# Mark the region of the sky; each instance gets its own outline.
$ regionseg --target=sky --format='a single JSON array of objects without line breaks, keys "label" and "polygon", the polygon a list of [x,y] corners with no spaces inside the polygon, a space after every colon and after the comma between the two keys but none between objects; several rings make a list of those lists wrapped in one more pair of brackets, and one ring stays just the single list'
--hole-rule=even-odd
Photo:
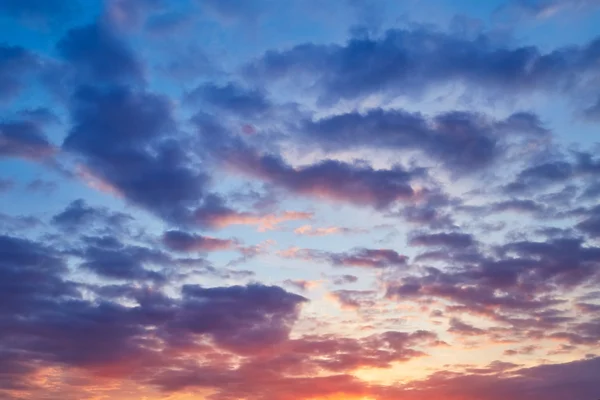
[{"label": "sky", "polygon": [[595,400],[600,397],[600,73],[600,0],[0,0],[0,398],[10,400],[425,400]]}]

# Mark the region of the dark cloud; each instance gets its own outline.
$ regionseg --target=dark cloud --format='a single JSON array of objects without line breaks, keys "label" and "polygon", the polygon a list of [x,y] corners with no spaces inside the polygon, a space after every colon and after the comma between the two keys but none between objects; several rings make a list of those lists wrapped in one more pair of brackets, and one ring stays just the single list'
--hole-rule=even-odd
[{"label": "dark cloud", "polygon": [[562,181],[569,178],[572,174],[571,164],[564,162],[555,162],[553,163],[547,163],[527,168],[519,173],[519,179],[526,180],[545,180],[553,182]]},{"label": "dark cloud", "polygon": [[83,199],[78,199],[73,201],[61,212],[52,217],[52,223],[65,230],[73,232],[86,230],[88,232],[97,226],[109,228],[111,232],[117,232],[123,229],[125,225],[134,218],[126,214],[112,211],[106,208],[89,206]]},{"label": "dark cloud", "polygon": [[172,323],[171,327],[175,332],[201,334],[209,334],[216,344],[230,350],[244,353],[260,351],[266,346],[272,346],[286,340],[293,324],[298,317],[301,304],[308,301],[301,296],[289,293],[279,287],[254,284],[247,286],[237,286],[217,288],[205,288],[194,285],[184,285],[182,289],[183,299],[181,311]]},{"label": "dark cloud", "polygon": [[475,244],[474,238],[469,234],[452,232],[450,233],[419,234],[411,237],[408,244],[415,246],[424,246],[431,247],[429,246],[456,248],[465,248]]},{"label": "dark cloud", "polygon": [[525,261],[526,260],[534,261],[529,268],[525,268],[529,273],[536,272],[542,280],[553,280],[556,284],[569,286],[583,282],[598,273],[598,264],[600,260],[600,248],[585,245],[581,238],[557,238],[544,242],[536,242],[524,241],[505,244],[501,250],[506,254],[513,254]]},{"label": "dark cloud", "polygon": [[510,199],[492,204],[489,211],[496,212],[504,212],[508,211],[520,213],[542,213],[546,209],[543,204],[538,203],[534,200],[528,199]]},{"label": "dark cloud", "polygon": [[[0,156],[38,161],[34,168],[52,167],[162,219],[149,225],[152,232],[131,232],[131,216],[77,199],[48,220],[17,213],[0,214],[0,338],[0,398],[82,398],[99,388],[109,397],[122,397],[139,389],[138,397],[177,396],[179,390],[216,400],[295,400],[301,398],[371,398],[381,400],[440,398],[474,400],[587,398],[598,393],[598,358],[522,369],[515,356],[532,361],[539,356],[592,353],[600,342],[599,295],[591,291],[600,284],[600,209],[593,202],[599,192],[600,160],[593,150],[564,150],[539,115],[526,110],[495,118],[471,108],[449,106],[436,115],[382,107],[363,110],[373,98],[389,107],[391,99],[421,99],[451,86],[466,96],[528,100],[528,95],[556,93],[590,107],[582,112],[587,119],[595,120],[600,40],[548,51],[534,46],[516,46],[468,25],[474,21],[458,17],[449,34],[423,26],[377,34],[379,19],[365,28],[352,27],[354,36],[345,44],[306,44],[266,53],[245,67],[245,75],[220,76],[219,58],[207,55],[172,35],[180,24],[193,22],[195,5],[224,22],[258,23],[275,3],[267,1],[186,1],[174,6],[165,0],[106,0],[96,20],[84,26],[65,25],[53,61],[16,46],[0,46],[0,99],[13,99],[26,87],[34,91],[25,104],[48,101],[34,74],[62,89],[56,105],[22,110],[0,123]],[[275,254],[293,265],[326,264],[337,272],[364,267],[365,282],[353,275],[331,275],[323,269],[324,290],[309,290],[322,281],[285,276],[286,264],[274,270],[275,280],[300,293],[330,300],[357,313],[329,313],[320,302],[301,315],[308,298],[254,280],[261,276],[235,266],[277,250],[271,233],[251,245],[196,232],[239,225],[255,226],[259,232],[280,229],[293,241],[323,242],[318,238],[331,233],[367,232],[329,214],[336,206],[305,212],[278,208],[285,192],[287,204],[297,205],[302,197],[367,208],[364,219],[394,218],[411,225],[407,241],[391,249],[356,245],[356,236],[346,251],[290,247]],[[363,372],[393,368],[447,345],[434,332],[389,330],[420,316],[430,317],[432,326],[461,345],[500,344],[514,363],[499,361],[477,365],[445,365],[426,378],[385,384],[361,378]],[[0,0],[0,11],[20,20],[57,21],[75,9],[63,0]],[[165,66],[187,78],[175,88],[149,75]],[[566,0],[525,1],[538,16],[555,7],[566,9]],[[36,171],[22,184],[27,190],[49,192],[52,186]],[[287,96],[279,80],[289,80],[301,103],[277,103],[278,96]],[[60,151],[45,137],[46,127],[51,134],[67,133]],[[385,228],[400,241],[401,226],[390,223],[375,226],[374,234]],[[339,161],[364,152],[380,156],[376,161]],[[228,262],[208,253],[224,249],[241,257]],[[413,246],[414,258],[398,253],[404,243]],[[254,283],[234,286],[207,283],[225,280]],[[373,5],[352,0],[355,9],[368,10]],[[436,107],[447,107],[449,99],[441,92]],[[585,9],[596,0],[577,0],[572,3]],[[514,221],[497,213],[522,212]],[[559,340],[555,350],[535,346]],[[297,166],[295,156],[315,161]],[[181,94],[185,106],[180,109],[174,93]],[[501,180],[488,188],[482,178]],[[317,92],[317,104],[303,96]],[[211,193],[212,184],[229,194]],[[301,1],[293,13],[313,3]],[[147,66],[136,50],[153,62]],[[401,308],[402,317],[387,315]],[[0,190],[13,182],[0,180]],[[318,276],[323,265],[308,275]]]},{"label": "dark cloud", "polygon": [[[362,367],[387,368],[396,362],[405,362],[425,354],[418,347],[437,344],[437,335],[428,331],[403,332],[389,331],[357,339],[340,337],[333,335],[312,335],[289,341],[279,348],[277,352],[262,355],[224,373],[211,367],[174,370],[159,375],[154,382],[169,392],[194,388],[212,388],[216,390],[215,398],[221,400],[245,396],[251,399],[272,398],[289,400],[303,396],[310,398],[346,394],[350,396],[360,394],[368,395],[368,387],[344,374]],[[316,371],[328,372],[328,375],[316,376]],[[258,375],[253,371],[262,371]]]},{"label": "dark cloud", "polygon": [[528,113],[516,113],[504,120],[494,121],[480,114],[469,112],[449,112],[430,118],[425,115],[398,110],[373,109],[365,113],[352,112],[333,116],[314,121],[305,121],[301,129],[303,135],[309,138],[326,150],[340,150],[364,148],[383,149],[398,151],[419,150],[432,161],[441,162],[459,172],[470,172],[489,165],[503,154],[511,138],[523,137],[529,138],[547,134],[536,115]]},{"label": "dark cloud", "polygon": [[288,279],[284,281],[284,284],[295,288],[302,291],[306,291],[307,290],[311,287],[312,283],[311,281],[303,280],[298,280]]},{"label": "dark cloud", "polygon": [[48,195],[52,194],[53,192],[57,190],[58,186],[56,182],[44,180],[39,178],[35,179],[28,184],[27,185],[27,190],[32,192],[36,192]]},{"label": "dark cloud", "polygon": [[538,90],[561,91],[583,86],[589,77],[598,77],[595,63],[598,48],[596,39],[584,45],[557,49],[545,52],[534,46],[515,47],[496,41],[490,36],[482,33],[471,38],[450,34],[421,27],[413,29],[391,29],[379,38],[353,38],[343,45],[332,44],[328,45],[304,43],[282,51],[270,50],[247,67],[247,75],[268,81],[286,78],[294,79],[295,83],[308,82],[315,85],[323,99],[329,102],[362,97],[375,93],[417,95],[434,86],[450,82],[465,83],[472,89],[492,89],[500,93],[523,94]]},{"label": "dark cloud", "polygon": [[[181,348],[195,347],[200,351],[209,351],[195,340],[210,339],[216,347],[244,354],[254,354],[287,341],[291,326],[298,317],[301,305],[306,299],[275,286],[254,285],[205,288],[194,285],[184,285],[179,298],[169,298],[155,288],[130,283],[106,286],[76,283],[68,280],[69,269],[62,253],[28,240],[9,236],[0,236],[0,324],[5,328],[0,331],[1,370],[0,374],[1,390],[19,389],[34,393],[36,383],[29,379],[29,374],[48,367],[79,367],[94,375],[122,377],[133,372],[143,380],[150,368],[158,372],[170,366],[179,366],[179,356],[171,357]],[[86,249],[82,255],[94,260],[87,262],[96,270],[106,272],[102,262],[119,263],[129,257],[129,262],[141,262],[158,255],[147,250],[129,246],[118,248],[110,254],[111,248],[97,246]],[[80,292],[85,288],[89,292],[84,300]],[[89,291],[100,298],[90,300]],[[125,306],[117,300],[128,300],[129,305]]]},{"label": "dark cloud", "polygon": [[143,67],[132,51],[108,25],[101,22],[96,22],[90,25],[71,29],[58,43],[57,47],[60,54],[73,68],[75,75],[85,82],[108,83],[138,83],[143,81]]},{"label": "dark cloud", "polygon": [[402,218],[407,222],[422,227],[428,227],[432,229],[456,229],[457,227],[453,216],[450,211],[450,207],[458,205],[442,194],[428,193],[425,200],[415,205],[408,205],[401,208],[399,212],[391,214]]},{"label": "dark cloud", "polygon": [[584,110],[584,117],[589,120],[592,121],[599,121],[600,119],[600,96],[597,101],[589,107]]},{"label": "dark cloud", "polygon": [[197,206],[203,197],[208,177],[192,166],[188,156],[180,144],[168,138],[176,129],[168,99],[157,95],[134,91],[123,87],[104,90],[84,86],[78,90],[72,102],[71,110],[73,126],[63,145],[64,149],[80,155],[85,162],[84,179],[91,179],[97,186],[117,194],[167,220],[190,224],[190,207]]},{"label": "dark cloud", "polygon": [[401,398],[408,400],[416,400],[424,398],[440,398],[449,396],[471,400],[483,398],[494,400],[500,400],[508,398],[518,400],[535,399],[558,400],[571,396],[578,398],[595,397],[598,389],[594,374],[596,369],[600,366],[600,358],[593,358],[579,360],[561,364],[550,364],[518,369],[512,364],[513,368],[489,368],[485,371],[470,373],[463,373],[451,371],[439,372],[430,376],[426,379],[397,388],[383,388],[377,397],[386,400]]},{"label": "dark cloud", "polygon": [[[529,165],[519,172],[515,180],[504,186],[505,191],[512,193],[531,193],[543,188],[549,187],[553,185],[563,185],[566,190],[569,186],[565,184],[575,179],[593,179],[600,176],[600,161],[595,158],[592,153],[581,151],[572,151],[572,159],[558,160],[554,160],[537,164]],[[593,181],[584,183],[593,187]]]},{"label": "dark cloud", "polygon": [[47,296],[52,297],[68,296],[77,294],[73,285],[63,281],[61,277],[67,270],[67,266],[58,253],[37,243],[16,237],[3,235],[0,238],[0,272],[2,276],[1,284],[3,288],[0,292],[2,299],[0,309],[3,313],[8,312],[34,312],[36,303]]},{"label": "dark cloud", "polygon": [[579,151],[574,154],[576,160],[575,165],[576,170],[579,174],[595,176],[600,176],[600,160],[591,153],[587,152]]},{"label": "dark cloud", "polygon": [[347,274],[343,275],[332,277],[332,283],[335,285],[340,285],[354,283],[358,281],[358,277],[351,275]]},{"label": "dark cloud", "polygon": [[[93,272],[101,277],[110,279],[130,281],[144,281],[148,280],[159,283],[165,283],[168,277],[162,271],[172,266],[173,261],[169,256],[160,251],[140,246],[126,245],[114,240],[107,241],[97,241],[87,246],[81,251],[74,251],[74,254],[84,259],[80,266]],[[159,268],[159,270],[147,268],[153,266]]]},{"label": "dark cloud", "polygon": [[262,155],[255,153],[250,149],[238,149],[228,151],[224,156],[226,165],[234,169],[239,173],[258,178],[294,193],[302,195],[358,205],[367,205],[377,208],[384,208],[400,200],[410,200],[415,194],[410,184],[412,179],[421,173],[417,171],[408,171],[398,166],[387,169],[377,169],[361,163],[348,163],[332,160],[326,160],[307,166],[294,168],[279,157],[272,155]]},{"label": "dark cloud", "polygon": [[347,252],[332,252],[309,249],[290,248],[279,252],[279,255],[286,258],[292,258],[310,261],[317,261],[326,262],[336,266],[374,268],[401,267],[407,265],[408,257],[402,255],[391,249],[378,249],[356,248]]},{"label": "dark cloud", "polygon": [[[33,72],[39,70],[41,63],[38,57],[29,51],[21,47],[0,44],[0,101],[10,99],[17,94],[24,88],[26,83],[31,76]],[[2,7],[2,3],[0,3],[0,8]]]},{"label": "dark cloud", "polygon": [[460,336],[476,336],[485,334],[485,330],[475,327],[460,320],[456,318],[452,318],[450,321],[450,326],[448,332],[456,334]]},{"label": "dark cloud", "polygon": [[[492,252],[495,256],[475,249],[421,254],[417,259],[441,263],[445,270],[426,266],[420,276],[410,276],[388,283],[387,297],[420,301],[428,299],[442,299],[454,303],[448,309],[484,316],[493,321],[512,325],[513,336],[531,329],[544,329],[538,334],[542,336],[561,331],[572,319],[559,310],[552,308],[564,302],[558,296],[582,285],[598,281],[600,270],[600,249],[585,245],[580,238],[559,237],[540,242],[526,241],[510,242],[495,248]],[[495,338],[497,333],[501,338],[502,332],[486,331]]]},{"label": "dark cloud", "polygon": [[564,182],[573,176],[575,172],[572,165],[570,163],[561,161],[555,161],[527,167],[519,173],[515,181],[505,186],[505,190],[510,193],[521,192],[535,189],[558,183]]},{"label": "dark cloud", "polygon": [[356,309],[373,307],[375,304],[374,297],[375,293],[374,291],[356,290],[336,290],[329,294],[332,298],[340,304],[342,308]]},{"label": "dark cloud", "polygon": [[229,83],[225,85],[219,85],[208,83],[200,86],[191,91],[187,96],[190,101],[196,102],[201,101],[206,105],[220,111],[228,112],[243,118],[256,118],[269,111],[271,105],[265,94],[261,91],[257,89],[249,89],[234,83]]},{"label": "dark cloud", "polygon": [[595,238],[600,236],[600,206],[596,206],[587,212],[584,220],[580,222],[575,227],[591,237]]},{"label": "dark cloud", "polygon": [[535,345],[527,345],[529,346],[525,346],[518,348],[505,350],[503,354],[507,356],[526,355],[530,355],[534,353],[535,351],[539,349],[539,347]]},{"label": "dark cloud", "polygon": [[30,121],[15,121],[11,122],[0,122],[0,157],[15,157],[39,161],[50,157],[56,152],[56,148],[48,140],[42,131],[40,126]]},{"label": "dark cloud", "polygon": [[164,233],[162,240],[165,245],[171,250],[183,252],[205,252],[232,249],[236,247],[236,241],[229,239],[222,239],[187,233],[187,232],[171,230]]},{"label": "dark cloud", "polygon": [[31,229],[35,227],[43,225],[42,221],[38,218],[33,216],[19,215],[16,216],[0,213],[0,228],[2,232],[10,233],[14,234],[16,232],[23,230]]}]

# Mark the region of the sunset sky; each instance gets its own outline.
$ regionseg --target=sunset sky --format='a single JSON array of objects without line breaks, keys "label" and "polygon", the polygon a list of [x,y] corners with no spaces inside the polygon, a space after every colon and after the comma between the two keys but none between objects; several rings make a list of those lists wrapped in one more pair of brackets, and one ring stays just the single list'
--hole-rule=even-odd
[{"label": "sunset sky", "polygon": [[0,0],[0,400],[599,400],[600,387],[600,0]]}]

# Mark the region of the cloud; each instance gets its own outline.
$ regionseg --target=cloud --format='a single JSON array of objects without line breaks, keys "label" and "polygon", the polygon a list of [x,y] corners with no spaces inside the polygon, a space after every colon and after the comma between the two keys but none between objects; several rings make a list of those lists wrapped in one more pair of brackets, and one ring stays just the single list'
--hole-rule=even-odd
[{"label": "cloud", "polygon": [[[0,260],[1,292],[0,320],[11,328],[2,330],[0,337],[3,344],[1,362],[10,361],[2,371],[2,390],[18,387],[31,393],[37,391],[35,380],[30,379],[30,373],[47,368],[80,368],[95,376],[123,377],[133,371],[147,377],[148,368],[161,373],[165,367],[178,365],[179,358],[173,356],[179,349],[197,347],[198,351],[210,351],[195,341],[201,338],[208,339],[218,348],[246,355],[263,351],[288,340],[289,331],[306,299],[275,286],[254,285],[204,288],[196,285],[184,285],[178,297],[170,298],[155,288],[127,283],[108,286],[75,283],[67,278],[69,270],[61,252],[28,240],[9,236],[0,236]],[[92,248],[85,250],[85,256],[94,259],[94,270],[98,271],[100,259],[107,262],[129,258],[131,262],[142,262],[151,254],[146,251],[128,246],[119,248],[109,258],[107,249]],[[97,301],[81,295],[84,288],[101,297]],[[127,299],[129,304],[125,306],[115,299]],[[8,386],[4,384],[6,378],[12,384]]]},{"label": "cloud", "polygon": [[443,163],[455,171],[464,173],[488,166],[502,156],[510,139],[523,138],[530,139],[544,137],[547,133],[538,117],[530,113],[516,113],[503,120],[494,120],[475,112],[447,112],[430,118],[420,113],[401,110],[386,110],[375,108],[363,113],[355,112],[340,114],[316,120],[305,120],[301,128],[301,135],[316,141],[317,145],[328,151],[368,148],[399,151],[418,150],[431,161]]},{"label": "cloud", "polygon": [[56,191],[58,189],[58,185],[56,182],[39,179],[35,179],[27,185],[27,190],[31,192],[37,192],[49,195]]},{"label": "cloud", "polygon": [[219,229],[232,225],[256,225],[259,231],[264,231],[277,229],[280,224],[289,221],[310,220],[314,217],[313,213],[296,211],[285,211],[279,214],[271,213],[259,213],[239,211],[229,208],[220,196],[210,195],[206,197],[203,205],[195,210],[193,214],[193,221],[201,227]]},{"label": "cloud", "polygon": [[[440,269],[428,266],[421,269],[421,275],[408,275],[399,279],[390,277],[387,283],[387,297],[404,301],[411,299],[420,303],[435,299],[449,301],[448,311],[463,312],[487,318],[494,323],[494,328],[485,332],[495,340],[506,340],[508,335],[514,338],[529,338],[535,333],[536,337],[549,337],[556,333],[565,340],[593,340],[587,327],[569,327],[572,319],[564,309],[556,308],[565,301],[559,297],[582,285],[597,281],[600,261],[600,249],[590,246],[584,246],[580,238],[557,237],[538,242],[528,241],[509,242],[494,248],[490,252],[472,249],[454,249],[420,255],[416,259],[439,263]],[[457,319],[453,325],[457,331],[467,331],[468,327],[459,324]],[[500,328],[497,324],[510,327],[510,333]]]},{"label": "cloud", "polygon": [[313,261],[317,261],[329,263],[335,266],[374,268],[402,267],[407,265],[408,258],[390,249],[378,249],[356,248],[348,252],[332,252],[309,249],[303,249],[295,247],[291,247],[278,253],[281,257]]},{"label": "cloud", "polygon": [[29,121],[15,121],[13,122],[4,122],[0,123],[0,157],[16,157],[36,161],[40,161],[48,158],[55,154],[57,150],[48,140],[38,125]]},{"label": "cloud", "polygon": [[[179,297],[170,298],[159,290],[131,284],[100,286],[93,289],[104,300],[96,302],[82,298],[76,284],[65,279],[68,268],[57,251],[27,240],[4,236],[0,238],[0,274],[5,285],[17,290],[2,290],[0,318],[11,323],[11,329],[2,331],[0,337],[14,352],[3,351],[3,362],[7,362],[2,375],[12,383],[2,389],[20,388],[32,393],[39,390],[29,376],[41,367],[77,368],[93,375],[117,378],[130,377],[132,383],[150,383],[169,393],[199,389],[213,389],[215,400],[245,397],[255,400],[269,396],[288,400],[301,393],[314,397],[332,395],[377,397],[383,399],[435,397],[442,394],[470,399],[481,398],[482,393],[496,393],[518,399],[524,387],[535,387],[526,394],[541,397],[553,396],[559,383],[561,397],[564,393],[591,394],[596,387],[596,359],[521,369],[515,364],[495,362],[484,368],[472,368],[464,372],[436,373],[420,381],[391,385],[373,385],[349,375],[362,368],[389,368],[395,364],[426,356],[425,350],[441,345],[436,333],[426,331],[403,332],[387,331],[356,338],[334,335],[312,335],[290,338],[290,331],[306,299],[275,286],[253,285],[205,288],[197,285],[183,285]],[[596,325],[587,323],[579,327],[581,334],[592,335]],[[462,332],[467,325],[457,320],[450,323]],[[205,357],[202,364],[192,362],[200,353]],[[224,351],[243,356],[231,358]],[[115,300],[128,300],[128,307]],[[20,318],[26,312],[31,318]]]},{"label": "cloud", "polygon": [[534,353],[535,351],[539,349],[539,347],[535,345],[527,345],[529,346],[525,346],[515,349],[511,349],[505,350],[503,354],[507,356],[526,355],[530,355]]},{"label": "cloud", "polygon": [[165,97],[121,87],[106,89],[82,87],[75,94],[71,104],[73,126],[63,144],[63,149],[80,156],[89,173],[101,182],[105,182],[131,202],[138,205],[167,220],[185,224],[191,223],[191,209],[199,205],[204,196],[208,178],[205,174],[192,166],[188,156],[180,144],[167,138],[176,128],[170,103]]},{"label": "cloud", "polygon": [[242,118],[256,118],[264,114],[270,110],[271,105],[265,94],[261,91],[257,89],[249,89],[233,83],[229,83],[221,86],[210,83],[206,83],[192,90],[187,96],[188,100],[195,102],[201,101],[206,105],[215,109],[236,115]]},{"label": "cloud", "polygon": [[[238,398],[245,395],[255,400],[266,396],[288,400],[302,396],[309,398],[346,394],[350,396],[369,393],[369,386],[343,373],[364,367],[385,368],[396,362],[405,362],[425,354],[413,347],[428,346],[437,341],[437,335],[427,331],[403,332],[390,331],[357,339],[349,338],[341,338],[334,335],[313,335],[290,341],[279,347],[277,352],[263,355],[237,367],[224,374],[210,367],[168,371],[164,374],[159,374],[154,382],[169,392],[195,388],[212,388],[216,390],[215,399]],[[319,371],[329,372],[325,374],[311,376],[306,374]],[[252,371],[262,371],[258,375]]]},{"label": "cloud", "polygon": [[[537,45],[521,45],[506,31],[485,31],[485,23],[458,16],[447,31],[416,23],[399,23],[407,27],[382,31],[389,17],[350,27],[350,39],[328,43],[360,11],[373,9],[363,1],[340,0],[334,25],[313,0],[292,1],[291,10],[271,0],[239,1],[104,0],[84,11],[78,1],[0,0],[0,12],[22,36],[12,38],[27,47],[0,45],[0,100],[9,101],[0,122],[0,159],[19,168],[0,178],[0,191],[8,190],[9,209],[0,215],[0,397],[9,399],[154,398],[188,396],[221,400],[373,399],[382,400],[504,400],[588,398],[599,392],[598,359],[593,355],[599,345],[600,223],[600,157],[580,124],[593,121],[597,113],[600,39],[578,37],[579,44],[556,48],[552,37]],[[535,16],[574,9],[591,10],[597,0],[518,1]],[[268,33],[281,24],[302,28],[307,17],[324,28],[307,44]],[[557,131],[572,108],[580,119],[569,137]],[[465,364],[474,346],[494,346],[472,364]],[[188,45],[202,31],[218,40]],[[449,352],[440,346],[453,346],[451,364],[438,364]],[[55,193],[45,199],[50,181],[59,183]],[[293,244],[304,241],[318,242],[316,249]],[[32,215],[27,207],[41,203],[43,207]]]},{"label": "cloud", "polygon": [[22,230],[26,230],[31,229],[43,225],[43,222],[38,218],[33,216],[21,215],[17,215],[17,216],[0,213],[0,221],[2,228],[2,232],[15,234],[17,232]]},{"label": "cloud", "polygon": [[172,323],[172,329],[182,333],[209,334],[217,345],[230,350],[243,353],[259,351],[266,346],[272,346],[287,339],[292,325],[298,317],[301,304],[308,301],[301,296],[289,293],[279,287],[258,285],[236,286],[224,288],[204,288],[194,285],[184,285],[182,289],[183,299],[182,308],[180,312]]},{"label": "cloud", "polygon": [[410,237],[409,244],[413,246],[428,246],[426,247],[434,246],[456,248],[465,248],[475,244],[474,238],[469,234],[451,232],[451,233],[420,234]]},{"label": "cloud", "polygon": [[448,332],[456,334],[460,336],[476,336],[485,334],[485,330],[475,327],[460,320],[456,318],[452,318],[450,321],[450,326]]},{"label": "cloud", "polygon": [[335,285],[340,285],[354,283],[358,281],[358,277],[351,275],[346,274],[344,275],[336,276],[332,277],[332,283]]},{"label": "cloud", "polygon": [[0,46],[0,101],[5,101],[10,99],[17,95],[24,87],[26,83],[34,73],[40,70],[41,64],[39,57],[24,48],[17,46],[10,46],[2,44]]},{"label": "cloud", "polygon": [[325,236],[329,235],[340,234],[361,233],[366,232],[365,230],[352,228],[331,226],[329,227],[314,227],[310,225],[304,225],[293,230],[295,234],[306,236]]},{"label": "cloud", "polygon": [[306,291],[318,285],[319,283],[318,281],[298,280],[286,279],[283,283],[287,285],[295,288],[302,291]]},{"label": "cloud", "polygon": [[73,201],[61,212],[52,217],[52,223],[64,230],[72,232],[80,232],[83,230],[90,230],[97,226],[100,226],[108,229],[112,232],[116,232],[125,229],[125,225],[134,219],[127,214],[111,211],[107,208],[90,206],[82,199],[78,199]]},{"label": "cloud", "polygon": [[419,173],[405,170],[398,166],[387,169],[375,169],[367,165],[356,163],[348,163],[332,160],[326,160],[307,166],[294,168],[277,156],[256,154],[247,150],[231,151],[226,156],[225,165],[240,174],[258,178],[294,193],[336,202],[343,202],[356,205],[367,205],[377,208],[385,208],[397,201],[402,200],[407,201],[417,196],[410,184],[413,177]]},{"label": "cloud", "polygon": [[483,398],[494,400],[499,400],[509,398],[517,400],[536,399],[559,400],[567,396],[574,396],[578,398],[594,397],[597,392],[597,385],[594,380],[593,374],[595,369],[600,365],[600,358],[585,359],[559,364],[549,364],[528,368],[501,370],[485,374],[471,373],[439,372],[421,381],[412,383],[403,388],[395,388],[383,389],[379,394],[379,398],[386,400],[400,397],[409,400],[416,400],[420,398],[436,398],[445,396],[451,398],[460,398],[468,400]]},{"label": "cloud", "polygon": [[374,298],[375,292],[371,291],[359,290],[336,290],[328,294],[330,298],[339,303],[341,307],[346,309],[357,310],[361,308],[367,308],[375,306]]},{"label": "cloud", "polygon": [[489,211],[498,212],[505,212],[510,211],[520,213],[542,213],[546,209],[544,205],[530,199],[511,199],[498,202],[492,204]]},{"label": "cloud", "polygon": [[166,270],[173,262],[171,258],[166,254],[160,251],[145,247],[132,245],[126,245],[116,240],[102,240],[92,242],[82,250],[75,250],[73,253],[84,260],[79,266],[93,272],[103,278],[126,281],[144,281],[148,280],[158,283],[165,283],[168,277],[162,272],[147,268],[147,266],[155,266]]},{"label": "cloud", "polygon": [[494,91],[499,94],[521,95],[538,91],[559,92],[566,89],[572,93],[575,88],[583,89],[589,78],[598,76],[594,61],[597,48],[595,39],[584,45],[556,49],[546,52],[535,46],[511,46],[497,41],[490,35],[482,33],[471,38],[442,32],[424,27],[412,29],[390,29],[377,38],[368,37],[352,38],[344,44],[323,44],[305,43],[283,50],[269,50],[246,67],[247,75],[262,82],[270,82],[282,79],[293,79],[296,85],[304,84],[315,88],[323,101],[333,103],[340,100],[362,98],[375,93],[395,95],[419,96],[429,89],[449,83],[465,84],[475,94],[478,89]]},{"label": "cloud", "polygon": [[592,105],[584,110],[584,117],[589,120],[592,121],[596,121],[600,120],[600,98],[598,98],[598,100]]},{"label": "cloud", "polygon": [[401,217],[407,222],[415,225],[428,227],[432,229],[441,229],[456,228],[453,216],[445,212],[445,211],[450,203],[447,201],[436,201],[434,196],[430,196],[424,204],[412,205],[404,207],[396,214]]},{"label": "cloud", "polygon": [[60,54],[69,64],[73,68],[73,72],[84,82],[122,83],[138,83],[143,81],[144,77],[143,67],[132,51],[108,25],[101,22],[96,22],[89,25],[72,29],[58,42],[57,47]]},{"label": "cloud", "polygon": [[236,247],[236,241],[229,239],[222,239],[187,233],[187,232],[172,230],[164,233],[162,240],[167,247],[172,250],[182,252],[206,252],[232,249]]},{"label": "cloud", "polygon": [[600,207],[596,206],[589,211],[585,217],[585,219],[577,224],[576,227],[578,229],[591,237],[595,238],[600,236]]},{"label": "cloud", "polygon": [[503,187],[505,191],[510,194],[519,193],[532,193],[542,189],[563,184],[576,180],[583,180],[586,185],[593,185],[593,182],[585,182],[586,180],[593,179],[600,176],[600,161],[595,158],[591,153],[583,151],[573,151],[571,154],[571,159],[550,160],[545,162],[528,165],[518,173],[515,179],[510,183]]},{"label": "cloud", "polygon": [[524,190],[537,188],[556,183],[563,182],[575,175],[571,163],[559,161],[557,162],[550,162],[528,167],[519,173],[515,181],[506,186],[506,190],[509,192],[518,192]]}]

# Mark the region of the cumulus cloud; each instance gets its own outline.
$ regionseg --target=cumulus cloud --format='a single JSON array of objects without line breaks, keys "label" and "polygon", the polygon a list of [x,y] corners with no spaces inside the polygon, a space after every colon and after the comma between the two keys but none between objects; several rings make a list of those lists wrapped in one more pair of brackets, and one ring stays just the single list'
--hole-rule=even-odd
[{"label": "cumulus cloud", "polygon": [[[471,11],[453,3],[451,11],[466,15],[454,18],[449,29],[393,20],[408,4],[378,9],[374,20],[356,16],[356,11],[373,12],[370,2],[340,1],[324,12],[313,0],[294,0],[285,7],[271,0],[235,1],[105,0],[89,8],[82,1],[0,0],[0,17],[13,34],[0,44],[0,189],[7,208],[0,213],[0,397],[9,399],[210,397],[211,400],[322,399],[420,400],[426,398],[476,400],[589,398],[599,392],[596,354],[600,340],[600,159],[591,133],[598,114],[600,40],[591,31],[558,38],[535,35],[516,41],[504,28],[523,33],[525,18],[555,18],[554,23],[569,11],[594,10],[597,0],[508,1],[488,19],[471,20]],[[595,15],[569,12],[592,27]],[[309,21],[315,34],[298,36]],[[286,36],[276,34],[282,23],[291,28]],[[561,45],[577,35],[578,44]]]},{"label": "cumulus cloud", "polygon": [[317,261],[329,263],[335,266],[339,266],[373,268],[400,267],[407,265],[408,257],[402,255],[391,249],[379,249],[357,248],[347,252],[332,252],[310,249],[304,249],[295,247],[291,247],[278,253],[281,257],[312,261]]},{"label": "cumulus cloud", "polygon": [[56,153],[57,148],[50,143],[42,131],[40,126],[30,121],[16,121],[0,123],[0,156],[5,157],[15,157],[39,161],[46,159]]},{"label": "cumulus cloud", "polygon": [[196,251],[205,252],[232,249],[236,244],[235,240],[227,239],[222,239],[187,233],[185,232],[172,230],[164,233],[163,238],[163,242],[169,249],[182,252],[192,252]]},{"label": "cumulus cloud", "polygon": [[375,169],[366,165],[348,163],[332,160],[327,160],[311,165],[295,168],[289,165],[281,158],[271,155],[265,155],[253,154],[247,150],[242,152],[235,152],[227,155],[226,163],[228,167],[235,169],[238,173],[255,177],[284,188],[293,193],[338,202],[344,202],[357,205],[367,205],[379,208],[385,208],[397,201],[408,200],[417,195],[410,184],[412,177],[417,173],[405,170],[399,166],[388,169]]},{"label": "cumulus cloud", "polygon": [[[417,96],[433,86],[452,82],[463,83],[472,87],[490,89],[506,94],[524,94],[540,90],[555,92],[581,86],[590,77],[596,76],[594,62],[597,48],[595,39],[583,45],[556,49],[546,52],[535,46],[511,46],[498,43],[484,33],[472,38],[464,37],[422,27],[414,29],[390,29],[379,37],[353,38],[344,44],[326,44],[304,43],[282,50],[270,50],[247,66],[247,74],[256,79],[271,80],[293,78],[299,83],[305,77],[307,82],[315,82],[320,95],[327,102],[363,97],[373,93]],[[577,73],[580,80],[573,80],[573,73]]]},{"label": "cumulus cloud", "polygon": [[24,88],[26,81],[32,77],[34,73],[39,71],[41,67],[41,61],[38,56],[22,47],[16,46],[10,46],[3,44],[0,47],[0,100],[8,100],[15,96]]}]

